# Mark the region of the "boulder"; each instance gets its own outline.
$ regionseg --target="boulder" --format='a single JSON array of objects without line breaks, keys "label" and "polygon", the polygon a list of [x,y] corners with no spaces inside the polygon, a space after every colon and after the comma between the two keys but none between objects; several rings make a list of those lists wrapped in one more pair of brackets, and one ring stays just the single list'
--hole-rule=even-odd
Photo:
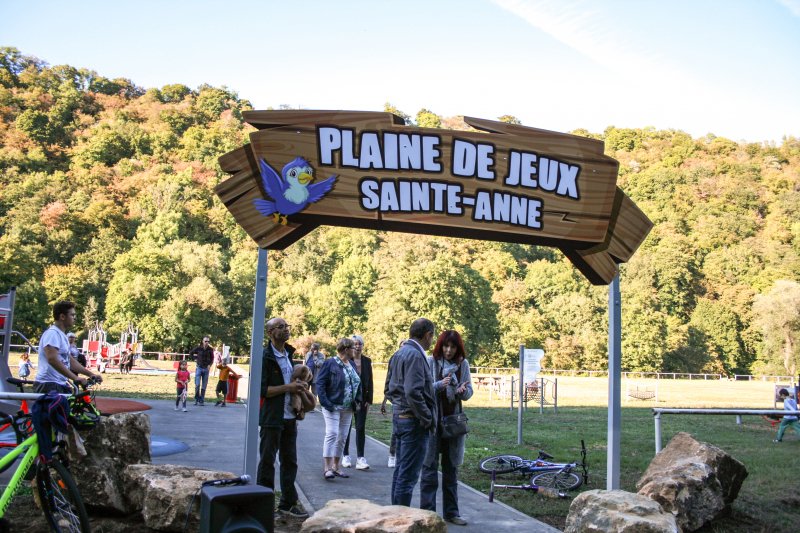
[{"label": "boulder", "polygon": [[191,467],[165,464],[161,465],[138,464],[129,466],[124,473],[125,482],[124,489],[127,493],[132,508],[140,509],[145,526],[160,531],[184,531],[188,510],[193,498],[194,502],[186,531],[197,531],[199,527],[200,503],[199,495],[195,497],[204,481],[235,477],[233,473],[198,469]]},{"label": "boulder", "polygon": [[696,440],[687,433],[682,432],[675,435],[666,447],[658,453],[636,485],[638,493],[659,502],[664,510],[675,515],[678,525],[686,531],[694,531],[730,510],[731,504],[737,496],[744,480],[748,474],[743,464],[719,448]]},{"label": "boulder", "polygon": [[79,431],[85,453],[79,443],[73,442],[68,447],[70,454],[70,467],[85,502],[91,510],[109,513],[126,514],[137,510],[130,507],[123,481],[123,473],[127,466],[133,464],[150,462],[150,421],[147,415],[140,413],[122,413],[100,418],[100,422],[92,429]]},{"label": "boulder", "polygon": [[630,533],[676,533],[680,530],[673,515],[665,512],[658,503],[644,496],[620,490],[590,490],[580,494],[572,501],[567,518],[565,533],[605,533],[609,532]]},{"label": "boulder", "polygon": [[326,505],[303,523],[301,533],[446,533],[447,527],[443,519],[435,513],[430,511],[402,506],[381,506],[362,499],[349,499],[329,500]]}]

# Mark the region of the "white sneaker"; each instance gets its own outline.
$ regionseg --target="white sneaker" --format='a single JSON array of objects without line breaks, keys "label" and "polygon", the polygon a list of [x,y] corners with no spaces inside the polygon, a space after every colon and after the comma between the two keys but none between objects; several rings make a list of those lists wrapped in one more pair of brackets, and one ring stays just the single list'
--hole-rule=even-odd
[{"label": "white sneaker", "polygon": [[363,457],[358,457],[357,460],[356,465],[356,469],[359,470],[368,470],[370,467],[365,458]]},{"label": "white sneaker", "polygon": [[394,455],[389,455],[387,465],[387,467],[392,468],[394,468],[396,464],[396,456]]},{"label": "white sneaker", "polygon": [[183,412],[187,412],[188,410],[187,408],[183,408],[182,410]]},{"label": "white sneaker", "polygon": [[342,457],[341,466],[345,468],[349,468],[352,466],[352,462],[350,456],[346,455]]},{"label": "white sneaker", "polygon": [[176,406],[174,409],[176,411],[180,410],[178,409],[180,408]]}]

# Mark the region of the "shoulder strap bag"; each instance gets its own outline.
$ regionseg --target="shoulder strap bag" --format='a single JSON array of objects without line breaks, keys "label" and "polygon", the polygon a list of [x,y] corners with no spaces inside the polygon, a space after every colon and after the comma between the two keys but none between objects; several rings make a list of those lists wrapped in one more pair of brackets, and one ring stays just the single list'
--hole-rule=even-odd
[{"label": "shoulder strap bag", "polygon": [[463,406],[460,398],[458,401],[459,412],[443,417],[441,421],[441,437],[448,439],[456,438],[469,433],[468,418],[463,411]]}]

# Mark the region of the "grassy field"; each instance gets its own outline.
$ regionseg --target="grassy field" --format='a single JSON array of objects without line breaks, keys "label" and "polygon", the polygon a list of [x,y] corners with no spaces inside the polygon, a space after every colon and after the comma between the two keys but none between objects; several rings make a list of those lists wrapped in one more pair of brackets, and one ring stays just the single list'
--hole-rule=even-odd
[{"label": "grassy field", "polygon": [[[562,461],[579,460],[580,440],[584,439],[589,450],[590,484],[579,490],[606,489],[607,380],[600,378],[558,378],[559,413],[548,407],[541,415],[536,408],[529,408],[524,415],[522,446],[516,446],[516,412],[509,409],[508,401],[480,390],[465,405],[472,429],[467,441],[464,464],[459,473],[460,480],[487,494],[490,476],[479,472],[477,466],[481,458],[503,452],[532,458],[540,448]],[[733,514],[706,528],[705,532],[794,532],[800,515],[800,466],[797,459],[800,451],[800,439],[789,434],[781,444],[772,444],[776,430],[760,417],[743,417],[743,426],[737,426],[733,416],[663,415],[662,424],[664,446],[676,432],[687,431],[698,439],[718,446],[745,464],[749,474],[733,507]],[[750,382],[665,380],[634,380],[623,384],[621,483],[623,490],[635,491],[635,484],[654,455],[654,427],[651,407],[713,407],[772,408],[773,383],[754,381]],[[161,399],[174,399],[173,376],[120,375],[111,370],[96,393],[103,396]],[[498,493],[498,499],[536,518],[563,529],[570,501],[550,500],[526,492],[506,490]],[[370,435],[389,443],[392,417],[379,415],[376,408],[367,423]],[[628,386],[658,390],[658,401],[625,400],[625,390]],[[150,362],[157,367],[172,368],[171,362]],[[376,371],[375,383],[382,383],[385,375]],[[214,391],[216,379],[210,378],[207,390]],[[240,382],[240,396],[247,386]],[[526,482],[512,476],[509,481]]]}]

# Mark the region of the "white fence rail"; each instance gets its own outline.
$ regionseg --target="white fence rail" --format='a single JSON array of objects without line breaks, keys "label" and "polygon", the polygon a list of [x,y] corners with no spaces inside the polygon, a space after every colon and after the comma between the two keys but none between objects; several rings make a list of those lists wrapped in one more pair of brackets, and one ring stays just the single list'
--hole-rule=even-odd
[{"label": "white fence rail", "polygon": [[[666,372],[632,372],[622,371],[622,379],[655,379],[720,380],[731,379],[739,381],[766,381],[778,383],[783,382],[792,382],[795,377],[784,375],[747,375],[737,374],[729,377],[723,374]],[[555,377],[563,376],[578,377],[607,377],[607,370],[596,370],[574,369],[563,370],[555,369],[542,369],[538,375],[543,376],[551,375]],[[471,366],[470,371],[474,374],[517,375],[519,368],[501,367],[489,367]],[[175,352],[147,352],[140,353],[158,359],[179,360],[188,358],[188,354]],[[18,344],[10,344],[11,348],[23,349],[18,351],[28,351],[30,347],[37,351],[38,347]],[[379,368],[385,368],[389,363],[373,361],[373,366]],[[249,358],[249,356],[235,356],[231,359]]]}]

